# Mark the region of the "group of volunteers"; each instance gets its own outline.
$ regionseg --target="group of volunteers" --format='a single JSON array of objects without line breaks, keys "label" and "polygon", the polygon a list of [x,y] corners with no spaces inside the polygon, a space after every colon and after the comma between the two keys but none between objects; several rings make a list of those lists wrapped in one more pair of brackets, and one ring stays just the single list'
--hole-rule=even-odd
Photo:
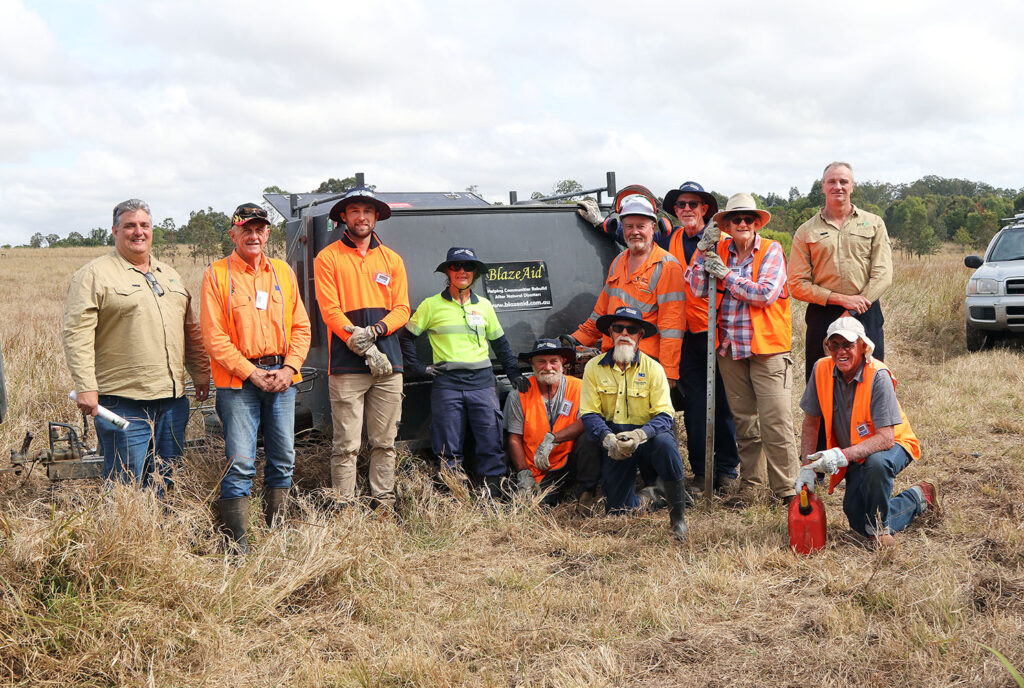
[{"label": "group of volunteers", "polygon": [[[881,218],[852,205],[853,171],[848,163],[835,162],[823,171],[824,208],[797,230],[788,263],[781,244],[759,234],[772,217],[747,193],[734,194],[721,211],[716,197],[691,180],[665,194],[660,217],[657,198],[642,185],[621,190],[607,218],[590,198],[579,205],[579,215],[626,247],[613,260],[591,315],[571,334],[542,333],[529,351],[514,353],[489,301],[472,287],[488,267],[472,247],[451,247],[436,269],[446,280],[444,288],[411,310],[404,259],[384,244],[375,229],[392,211],[368,188],[351,189],[329,212],[341,235],[315,256],[316,300],[329,337],[329,389],[333,427],[330,478],[335,501],[344,506],[357,500],[357,460],[366,428],[370,502],[387,510],[395,505],[395,440],[402,410],[404,374],[432,378],[430,440],[443,472],[464,479],[469,435],[476,481],[487,495],[499,496],[511,466],[516,490],[550,505],[569,499],[591,504],[600,486],[608,513],[627,513],[653,505],[667,505],[672,536],[686,539],[687,482],[674,428],[674,412],[682,410],[693,491],[732,489],[741,504],[770,495],[787,505],[803,487],[813,492],[819,473],[830,477],[829,492],[845,477],[844,509],[854,530],[884,545],[927,508],[937,508],[937,485],[925,480],[892,498],[894,476],[920,455],[920,446],[895,396],[895,378],[883,362],[881,296],[893,280],[890,241]],[[187,370],[199,402],[208,397],[211,372],[227,456],[217,504],[222,529],[235,549],[244,551],[258,432],[262,431],[265,455],[262,504],[268,527],[282,518],[293,473],[295,385],[310,345],[310,322],[291,267],[264,254],[270,227],[267,212],[257,204],[240,204],[231,218],[232,253],[208,266],[202,281],[198,321],[178,272],[151,255],[152,216],[146,203],[133,198],[114,207],[112,231],[116,250],[83,266],[71,279],[64,320],[64,347],[81,411],[94,417],[101,405],[129,420],[127,429],[96,416],[105,479],[168,488],[182,456],[189,406],[184,394]],[[800,403],[804,418],[798,455],[792,415],[791,296],[806,301],[806,387]],[[705,467],[709,295],[715,300],[714,471]],[[491,350],[512,386],[503,408],[499,404]],[[601,349],[585,365],[581,380],[567,373],[587,345]],[[427,336],[432,360],[420,362],[415,339]]]}]

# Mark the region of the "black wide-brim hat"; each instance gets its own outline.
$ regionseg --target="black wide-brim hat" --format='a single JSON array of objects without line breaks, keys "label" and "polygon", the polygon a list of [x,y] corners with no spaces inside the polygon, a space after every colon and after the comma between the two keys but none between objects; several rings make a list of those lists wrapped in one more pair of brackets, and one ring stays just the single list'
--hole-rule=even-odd
[{"label": "black wide-brim hat", "polygon": [[708,209],[705,213],[703,217],[705,224],[718,212],[719,207],[718,202],[714,195],[705,191],[703,187],[699,183],[692,181],[686,181],[677,189],[673,189],[667,192],[663,201],[663,210],[672,217],[675,217],[674,206],[676,201],[681,194],[686,193],[697,194],[708,205]]},{"label": "black wide-brim hat", "polygon": [[641,326],[643,337],[649,337],[658,333],[658,329],[656,325],[644,320],[639,310],[628,306],[623,306],[616,309],[613,314],[606,314],[599,317],[596,322],[597,328],[604,334],[610,336],[609,329],[612,323],[618,320],[630,320],[635,322]]},{"label": "black wide-brim hat", "polygon": [[576,354],[573,348],[561,345],[559,341],[555,339],[547,339],[544,338],[536,340],[531,351],[525,352],[518,354],[518,359],[524,363],[531,363],[533,357],[537,355],[560,355],[571,363],[576,362]]},{"label": "black wide-brim hat", "polygon": [[444,272],[447,265],[454,262],[471,263],[475,265],[474,274],[477,277],[482,276],[487,269],[487,265],[478,259],[476,253],[472,248],[464,247],[452,247],[448,249],[446,259],[437,266],[435,272],[445,273]]},{"label": "black wide-brim hat", "polygon": [[331,209],[329,215],[330,219],[339,223],[343,222],[342,214],[347,205],[354,202],[360,202],[367,203],[375,207],[378,214],[377,221],[387,220],[391,215],[391,209],[389,205],[377,198],[371,189],[364,187],[358,187],[348,191],[343,198],[336,203]]}]

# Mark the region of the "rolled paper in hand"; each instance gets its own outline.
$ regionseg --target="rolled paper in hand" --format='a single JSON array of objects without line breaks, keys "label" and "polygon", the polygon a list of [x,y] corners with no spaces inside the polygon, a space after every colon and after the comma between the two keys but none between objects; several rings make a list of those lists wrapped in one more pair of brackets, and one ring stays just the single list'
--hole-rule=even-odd
[{"label": "rolled paper in hand", "polygon": [[[129,425],[129,421],[101,405],[97,405],[97,415],[102,418],[113,424],[122,430],[127,430]],[[77,402],[77,394],[75,391],[71,391],[68,396],[72,400]]]}]

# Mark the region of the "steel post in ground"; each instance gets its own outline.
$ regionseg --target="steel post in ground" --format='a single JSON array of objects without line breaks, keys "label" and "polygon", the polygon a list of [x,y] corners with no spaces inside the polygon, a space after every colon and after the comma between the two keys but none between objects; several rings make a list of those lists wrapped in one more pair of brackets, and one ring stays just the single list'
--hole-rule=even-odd
[{"label": "steel post in ground", "polygon": [[708,326],[707,331],[708,341],[707,350],[706,375],[707,382],[706,391],[705,457],[704,473],[705,483],[705,500],[707,510],[711,510],[713,502],[715,468],[714,453],[715,426],[716,364],[717,301],[716,280],[715,276],[708,274]]}]

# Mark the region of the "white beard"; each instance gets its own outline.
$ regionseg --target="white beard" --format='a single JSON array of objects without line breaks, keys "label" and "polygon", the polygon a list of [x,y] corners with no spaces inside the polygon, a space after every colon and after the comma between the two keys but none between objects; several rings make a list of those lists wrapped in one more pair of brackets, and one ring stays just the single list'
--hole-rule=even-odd
[{"label": "white beard", "polygon": [[635,357],[636,349],[635,345],[630,341],[617,341],[613,350],[613,361],[618,364],[629,365]]},{"label": "white beard", "polygon": [[546,371],[535,373],[535,376],[540,383],[551,386],[558,385],[561,379],[561,373],[553,371]]}]

